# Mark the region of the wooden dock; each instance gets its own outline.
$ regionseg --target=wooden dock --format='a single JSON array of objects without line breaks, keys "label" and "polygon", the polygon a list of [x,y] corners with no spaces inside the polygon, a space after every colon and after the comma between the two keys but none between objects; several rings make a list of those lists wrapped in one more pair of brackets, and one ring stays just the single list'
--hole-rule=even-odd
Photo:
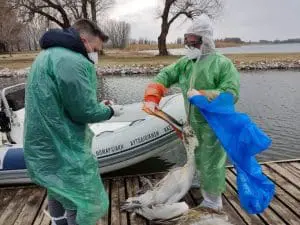
[{"label": "wooden dock", "polygon": [[[231,222],[236,225],[253,224],[270,224],[274,225],[287,224],[300,225],[300,160],[285,162],[275,162],[262,165],[264,173],[271,178],[276,183],[276,195],[268,208],[264,213],[257,215],[249,215],[241,209],[237,196],[237,191],[235,181],[236,177],[235,172],[232,168],[227,168],[227,190],[223,196],[224,210],[228,215]],[[47,208],[46,193],[44,189],[33,185],[31,186],[5,187],[0,187],[0,225],[50,225],[50,219],[44,212]],[[124,201],[127,197],[134,196],[141,187],[141,182],[138,176],[127,177],[109,178],[104,179],[104,183],[107,191],[110,197],[110,209],[108,215],[100,220],[96,225],[146,225],[151,223],[139,217],[132,217],[127,213],[120,213],[119,208],[120,202]],[[191,207],[198,205],[202,199],[198,189],[191,189],[184,199]],[[163,174],[153,174],[145,176],[152,179],[160,179]]]}]

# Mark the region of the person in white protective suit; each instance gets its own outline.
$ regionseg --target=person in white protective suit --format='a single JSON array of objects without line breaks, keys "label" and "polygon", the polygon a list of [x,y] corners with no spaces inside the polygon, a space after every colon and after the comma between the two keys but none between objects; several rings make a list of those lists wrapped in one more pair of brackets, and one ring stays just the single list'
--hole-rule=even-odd
[{"label": "person in white protective suit", "polygon": [[212,100],[223,92],[230,92],[237,102],[239,96],[240,76],[231,60],[216,51],[213,39],[213,32],[212,23],[208,16],[204,14],[193,19],[192,25],[189,27],[184,35],[184,41],[186,48],[186,55],[181,58],[176,62],[164,68],[160,72],[147,87],[145,92],[143,109],[150,113],[156,109],[161,99],[171,85],[178,84],[181,89],[184,99],[186,112],[188,116],[188,120],[195,132],[199,141],[199,145],[195,151],[195,158],[198,171],[200,175],[200,185],[202,194],[204,199],[200,206],[212,208],[218,210],[222,210],[222,200],[221,196],[225,189],[225,172],[226,154],[218,139],[206,121],[197,108],[190,104],[188,98],[197,95],[203,95]]}]

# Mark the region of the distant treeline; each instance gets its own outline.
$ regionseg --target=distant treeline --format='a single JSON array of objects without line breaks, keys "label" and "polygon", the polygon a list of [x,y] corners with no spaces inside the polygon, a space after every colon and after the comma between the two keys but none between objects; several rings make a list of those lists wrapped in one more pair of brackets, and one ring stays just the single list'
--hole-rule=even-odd
[{"label": "distant treeline", "polygon": [[293,39],[279,40],[277,39],[273,41],[265,40],[260,40],[259,43],[267,44],[268,43],[276,44],[283,43],[300,43],[300,38],[295,38]]},{"label": "distant treeline", "polygon": [[291,39],[281,40],[277,39],[272,41],[268,40],[260,40],[257,42],[252,41],[246,42],[242,40],[240,39],[242,38],[233,37],[231,38],[218,39],[215,41],[224,42],[228,42],[241,44],[239,43],[254,43],[269,44],[273,44],[290,43],[300,43],[300,38],[295,38]]},{"label": "distant treeline", "polygon": [[[215,39],[215,42],[219,44],[226,43],[236,44],[240,45],[238,44],[271,44],[290,43],[300,43],[300,38],[289,39],[285,40],[279,40],[277,39],[273,41],[268,40],[250,41],[243,41],[241,38],[237,37],[227,37],[223,39]],[[133,39],[129,40],[129,44],[132,45],[142,45],[140,44],[147,45],[156,45],[157,43],[157,41],[146,39],[148,38],[140,38],[138,39]],[[179,37],[178,36],[177,40],[170,42],[167,43],[169,44],[173,44],[182,45],[185,43],[184,42],[183,38]]]},{"label": "distant treeline", "polygon": [[246,43],[242,40],[240,39],[242,38],[235,37],[226,37],[228,38],[220,39],[216,39],[217,42],[222,42],[237,43],[237,44]]}]

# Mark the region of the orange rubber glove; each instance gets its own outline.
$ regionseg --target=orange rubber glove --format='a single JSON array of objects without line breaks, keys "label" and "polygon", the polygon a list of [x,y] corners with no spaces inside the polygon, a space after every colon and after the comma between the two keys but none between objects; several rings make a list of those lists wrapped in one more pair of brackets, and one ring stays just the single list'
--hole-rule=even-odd
[{"label": "orange rubber glove", "polygon": [[148,113],[150,114],[155,111],[158,107],[159,103],[161,99],[164,95],[167,89],[162,84],[158,83],[150,83],[147,87],[145,91],[144,98],[143,110]]}]

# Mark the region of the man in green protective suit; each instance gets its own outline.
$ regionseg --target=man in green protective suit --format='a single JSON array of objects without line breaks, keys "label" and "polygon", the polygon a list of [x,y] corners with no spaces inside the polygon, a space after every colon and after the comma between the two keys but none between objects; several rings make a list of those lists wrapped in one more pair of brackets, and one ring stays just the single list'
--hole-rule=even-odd
[{"label": "man in green protective suit", "polygon": [[196,134],[199,141],[199,145],[195,151],[195,155],[196,165],[200,175],[200,182],[201,192],[204,199],[200,206],[212,208],[218,210],[222,210],[222,200],[221,195],[225,190],[225,172],[226,154],[219,141],[210,127],[196,107],[189,104],[188,97],[196,95],[204,95],[210,100],[214,99],[222,92],[229,92],[234,95],[236,101],[238,100],[239,94],[240,79],[239,74],[230,59],[215,51],[213,36],[212,24],[208,16],[204,14],[193,19],[192,25],[188,29],[184,36],[186,49],[186,55],[173,64],[166,67],[155,77],[153,83],[149,84],[145,92],[144,101],[144,107],[145,111],[153,111],[158,105],[161,98],[169,87],[174,84],[178,84],[181,89],[184,99],[186,112],[190,123]]},{"label": "man in green protective suit", "polygon": [[97,161],[91,151],[91,142],[93,135],[89,128],[88,123],[100,122],[122,114],[122,106],[116,105],[109,105],[97,102],[97,82],[95,66],[98,62],[97,52],[101,50],[103,44],[108,38],[99,28],[96,24],[88,20],[83,19],[76,22],[72,27],[63,30],[59,29],[50,30],[44,34],[40,41],[42,50],[33,63],[27,80],[25,106],[24,148],[25,160],[29,175],[34,182],[46,188],[48,193],[49,210],[52,218],[52,224],[61,225],[95,225],[98,219],[107,212],[109,201],[101,180]]}]

